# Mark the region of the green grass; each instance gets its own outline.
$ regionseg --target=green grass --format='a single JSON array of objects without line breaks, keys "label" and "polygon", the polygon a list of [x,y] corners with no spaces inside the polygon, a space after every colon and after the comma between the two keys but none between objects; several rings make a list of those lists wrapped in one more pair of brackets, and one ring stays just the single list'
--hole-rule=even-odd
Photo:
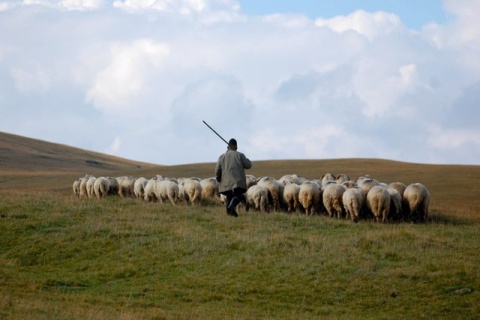
[{"label": "green grass", "polygon": [[372,159],[254,161],[249,174],[279,178],[285,174],[295,173],[310,179],[317,179],[327,172],[348,174],[352,178],[368,174],[383,182],[424,183],[431,193],[430,218],[427,224],[379,224],[363,221],[357,224],[324,216],[277,213],[266,214],[241,212],[237,219],[227,216],[221,206],[212,204],[196,207],[163,205],[116,197],[100,200],[74,198],[71,187],[74,180],[86,174],[113,176],[130,175],[149,178],[157,174],[170,177],[213,177],[214,163],[163,166],[141,163],[0,132],[0,319],[321,319],[479,319],[480,311],[480,184],[480,166],[418,164]]},{"label": "green grass", "polygon": [[[379,224],[363,221],[357,224],[324,216],[277,213],[266,214],[241,212],[237,219],[227,216],[219,205],[193,207],[164,205],[114,197],[101,200],[73,198],[68,184],[63,192],[0,189],[0,319],[325,319],[478,319],[480,312],[480,259],[478,218],[467,209],[457,208],[450,212],[451,202],[434,205],[431,220],[426,224]],[[462,209],[465,214],[455,214]]]}]

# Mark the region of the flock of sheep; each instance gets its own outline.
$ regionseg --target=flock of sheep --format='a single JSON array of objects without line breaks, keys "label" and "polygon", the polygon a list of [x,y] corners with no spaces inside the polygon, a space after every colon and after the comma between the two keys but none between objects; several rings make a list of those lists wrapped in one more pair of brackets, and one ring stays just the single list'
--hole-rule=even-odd
[{"label": "flock of sheep", "polygon": [[[324,213],[331,217],[344,218],[357,222],[361,219],[373,219],[378,222],[399,221],[427,222],[430,194],[427,188],[421,183],[406,185],[400,182],[385,183],[368,176],[362,176],[352,181],[346,174],[334,175],[328,172],[321,179],[309,180],[294,174],[285,175],[278,180],[272,177],[262,177],[258,178],[252,175],[247,175],[247,185],[248,189],[244,196],[243,203],[247,212],[251,208],[258,211],[267,212],[273,211],[300,212],[308,214],[319,214]],[[170,201],[174,206],[183,201],[194,206],[203,203],[224,203],[224,197],[218,193],[218,182],[213,178],[202,179],[198,178],[168,178],[158,175],[150,179],[129,176],[115,177],[95,177],[91,175],[86,175],[74,181],[73,186],[73,193],[79,197],[95,197],[100,199],[108,195],[118,195],[122,197],[132,197],[142,199],[149,202],[161,202]]]}]

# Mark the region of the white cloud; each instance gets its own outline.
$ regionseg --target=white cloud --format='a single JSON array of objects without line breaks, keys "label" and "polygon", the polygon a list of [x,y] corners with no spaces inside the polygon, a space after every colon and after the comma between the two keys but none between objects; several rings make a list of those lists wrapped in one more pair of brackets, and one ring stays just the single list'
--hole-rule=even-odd
[{"label": "white cloud", "polygon": [[92,10],[100,8],[104,5],[104,0],[63,0],[58,2],[59,6],[63,7],[69,10],[81,10],[79,11],[88,10]]},{"label": "white cloud", "polygon": [[59,142],[137,160],[168,164],[214,161],[226,147],[201,121],[205,120],[226,138],[237,137],[241,149],[253,160],[264,159],[364,157],[388,158],[407,161],[449,163],[478,163],[479,156],[478,128],[480,92],[479,25],[473,13],[478,7],[478,1],[445,2],[451,18],[447,23],[428,26],[420,31],[407,30],[395,13],[358,11],[330,19],[312,20],[305,16],[284,14],[254,17],[243,15],[234,0],[170,1],[117,1],[114,10],[112,3],[90,0],[44,1],[33,10],[24,2],[14,10],[4,9],[0,23],[0,115],[0,125],[5,131]]},{"label": "white cloud", "polygon": [[0,12],[9,10],[10,9],[14,7],[14,4],[13,4],[9,2],[3,1],[4,2],[0,2]]},{"label": "white cloud", "polygon": [[146,86],[149,86],[148,80],[152,72],[160,72],[165,59],[168,55],[169,50],[167,45],[161,43],[157,43],[149,39],[140,39],[130,43],[118,43],[110,45],[110,59],[108,65],[103,69],[98,72],[91,87],[88,91],[86,101],[93,104],[100,110],[106,112],[126,112],[137,110],[139,106],[136,100],[141,98]]},{"label": "white cloud", "polygon": [[108,154],[115,155],[119,154],[119,153],[121,149],[122,142],[120,138],[119,137],[115,137],[115,138],[111,145],[107,148],[105,152]]},{"label": "white cloud", "polygon": [[48,91],[50,84],[50,78],[48,72],[41,67],[42,66],[34,65],[28,69],[16,67],[11,67],[11,75],[14,81],[17,90],[22,93],[44,93]]},{"label": "white cloud", "polygon": [[178,0],[174,1],[170,0],[117,0],[113,2],[113,6],[117,8],[124,9],[128,11],[139,11],[152,10],[161,12],[176,13],[183,15],[187,15],[215,10],[238,10],[238,4],[232,0]]},{"label": "white cloud", "polygon": [[438,148],[449,150],[456,148],[466,144],[472,144],[472,147],[480,149],[480,131],[472,129],[451,129],[447,130],[443,129],[437,127],[431,130],[431,135],[429,141],[432,145]]},{"label": "white cloud", "polygon": [[341,33],[349,31],[354,31],[365,36],[371,41],[381,35],[387,35],[401,30],[402,26],[400,18],[394,14],[383,12],[376,12],[372,13],[361,10],[358,10],[346,16],[339,16],[328,19],[318,18],[315,22],[318,27],[327,27],[336,32]]}]

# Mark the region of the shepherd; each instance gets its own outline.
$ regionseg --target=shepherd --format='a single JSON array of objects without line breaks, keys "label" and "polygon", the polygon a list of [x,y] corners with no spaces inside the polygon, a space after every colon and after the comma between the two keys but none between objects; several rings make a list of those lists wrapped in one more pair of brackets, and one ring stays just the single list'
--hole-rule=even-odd
[{"label": "shepherd", "polygon": [[237,140],[232,138],[229,141],[227,145],[227,151],[219,157],[216,165],[215,172],[216,180],[220,183],[218,191],[226,197],[226,213],[231,216],[238,217],[238,214],[236,210],[237,205],[240,203],[244,193],[247,191],[247,187],[245,169],[250,169],[252,165],[251,161],[242,153],[237,151]]},{"label": "shepherd", "polygon": [[244,193],[247,191],[247,187],[245,169],[250,169],[252,165],[251,161],[242,153],[237,151],[237,143],[236,139],[231,138],[228,142],[209,125],[204,121],[202,122],[210,129],[222,140],[227,144],[227,151],[218,158],[215,170],[215,175],[216,179],[219,183],[219,192],[226,197],[225,206],[226,204],[226,213],[231,216],[238,217],[238,213],[236,211],[236,206],[240,203]]}]

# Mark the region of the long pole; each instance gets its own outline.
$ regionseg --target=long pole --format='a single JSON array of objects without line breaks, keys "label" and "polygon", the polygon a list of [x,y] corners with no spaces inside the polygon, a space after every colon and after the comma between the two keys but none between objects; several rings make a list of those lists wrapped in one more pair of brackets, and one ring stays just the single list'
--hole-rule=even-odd
[{"label": "long pole", "polygon": [[219,134],[209,125],[204,121],[202,120],[205,125],[210,129],[220,138],[228,145],[230,144]]}]

